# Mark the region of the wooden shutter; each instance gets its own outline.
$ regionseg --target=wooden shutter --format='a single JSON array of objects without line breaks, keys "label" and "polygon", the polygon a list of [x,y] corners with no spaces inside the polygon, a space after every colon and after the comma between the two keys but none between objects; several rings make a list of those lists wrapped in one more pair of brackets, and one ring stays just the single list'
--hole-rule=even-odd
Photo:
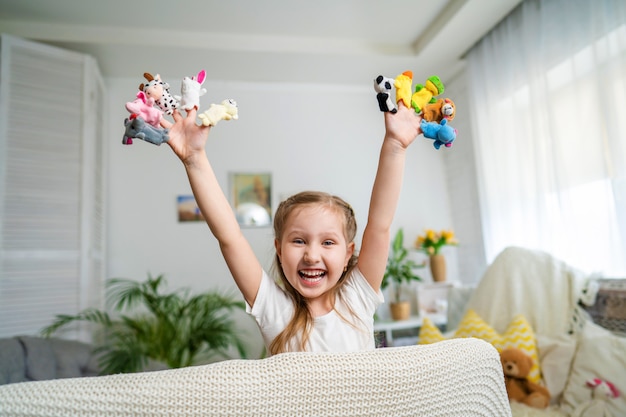
[{"label": "wooden shutter", "polygon": [[103,87],[95,61],[89,56],[2,35],[0,63],[0,337],[22,334],[37,334],[41,328],[51,323],[56,314],[72,314],[87,306],[99,304],[104,266],[104,214]]}]

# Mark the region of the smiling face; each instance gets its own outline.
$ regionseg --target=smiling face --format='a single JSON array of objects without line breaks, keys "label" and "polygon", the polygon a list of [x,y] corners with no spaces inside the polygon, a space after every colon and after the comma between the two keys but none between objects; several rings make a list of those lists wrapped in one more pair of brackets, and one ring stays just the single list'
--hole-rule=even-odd
[{"label": "smiling face", "polygon": [[348,262],[354,251],[354,242],[348,242],[345,236],[344,216],[340,213],[336,207],[314,204],[307,204],[293,210],[285,222],[283,233],[275,242],[276,249],[285,277],[292,287],[306,299],[312,311],[322,314],[329,311],[332,306],[332,301],[329,297],[329,292],[337,283],[341,277]]}]

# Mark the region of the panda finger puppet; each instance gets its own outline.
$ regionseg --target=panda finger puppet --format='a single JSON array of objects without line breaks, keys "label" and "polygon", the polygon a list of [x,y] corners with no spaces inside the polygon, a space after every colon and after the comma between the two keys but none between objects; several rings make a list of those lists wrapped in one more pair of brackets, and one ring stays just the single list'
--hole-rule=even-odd
[{"label": "panda finger puppet", "polygon": [[374,88],[377,93],[377,98],[380,110],[386,112],[396,113],[397,109],[396,105],[391,97],[391,94],[394,87],[394,79],[389,78],[379,75],[374,80]]}]

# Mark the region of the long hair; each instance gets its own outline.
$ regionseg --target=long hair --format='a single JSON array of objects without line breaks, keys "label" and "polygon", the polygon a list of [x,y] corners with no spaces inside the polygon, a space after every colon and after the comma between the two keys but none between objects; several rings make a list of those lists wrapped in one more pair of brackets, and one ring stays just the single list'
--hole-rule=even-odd
[{"label": "long hair", "polygon": [[[336,211],[344,217],[344,236],[347,242],[353,242],[356,235],[357,227],[354,211],[349,204],[339,197],[323,192],[305,191],[294,195],[281,202],[274,217],[274,232],[276,239],[281,239],[283,234],[286,221],[296,208],[306,205],[316,205],[328,207]],[[291,341],[300,336],[298,350],[305,351],[314,320],[308,307],[306,299],[294,289],[287,279],[280,264],[280,260],[276,254],[273,267],[294,305],[294,315],[283,331],[273,340],[269,347],[270,354],[274,355],[288,351]],[[349,260],[346,268],[337,283],[331,290],[331,300],[335,300],[346,278],[357,263],[356,250]]]}]

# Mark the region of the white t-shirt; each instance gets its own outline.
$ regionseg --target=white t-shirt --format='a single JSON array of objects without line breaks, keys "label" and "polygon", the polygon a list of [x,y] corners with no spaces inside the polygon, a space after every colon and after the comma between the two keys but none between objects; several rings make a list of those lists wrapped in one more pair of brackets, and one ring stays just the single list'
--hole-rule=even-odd
[{"label": "white t-shirt", "polygon": [[[380,291],[376,292],[369,284],[358,268],[354,268],[340,290],[342,297],[336,300],[335,309],[339,311],[341,316],[334,310],[322,316],[314,318],[314,322],[307,346],[307,351],[316,352],[343,352],[375,349],[375,343],[373,329],[373,318],[376,308],[385,301]],[[289,296],[264,271],[259,290],[253,307],[247,306],[247,312],[253,316],[259,326],[266,348],[270,345],[276,336],[282,332],[292,318],[294,309],[293,304]],[[292,342],[292,351],[299,350],[297,342]],[[346,305],[350,306],[356,317],[351,314]],[[352,321],[352,325],[347,323],[345,319]]]}]

